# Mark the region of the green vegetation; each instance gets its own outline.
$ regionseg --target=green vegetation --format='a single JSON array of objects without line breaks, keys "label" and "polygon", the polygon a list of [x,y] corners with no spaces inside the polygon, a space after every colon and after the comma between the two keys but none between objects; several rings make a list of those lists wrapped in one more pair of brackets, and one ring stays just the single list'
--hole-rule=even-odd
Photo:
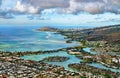
[{"label": "green vegetation", "polygon": [[71,40],[67,40],[66,43],[72,43],[72,41]]},{"label": "green vegetation", "polygon": [[83,58],[83,62],[86,63],[91,63],[95,61],[91,58]]},{"label": "green vegetation", "polygon": [[45,58],[41,61],[50,62],[63,62],[68,60],[70,58],[68,57],[58,56],[54,56],[52,57]]}]

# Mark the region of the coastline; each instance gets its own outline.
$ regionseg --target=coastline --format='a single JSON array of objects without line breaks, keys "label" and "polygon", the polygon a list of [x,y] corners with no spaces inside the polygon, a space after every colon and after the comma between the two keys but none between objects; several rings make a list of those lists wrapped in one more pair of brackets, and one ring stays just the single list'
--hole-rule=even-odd
[{"label": "coastline", "polygon": [[[31,55],[35,54],[36,56],[37,54],[44,54],[44,53],[48,53],[48,54],[53,52],[58,52],[58,51],[66,51],[66,52],[69,52],[68,50],[72,50],[75,49],[75,50],[78,50],[79,52],[82,53],[82,55],[84,55],[84,56],[82,56],[82,58],[86,56],[94,56],[88,53],[86,53],[83,51],[84,46],[86,46],[86,45],[83,45],[83,43],[82,42],[79,42],[82,43],[82,45],[81,46],[76,46],[76,47],[68,47],[68,48],[62,48],[62,49],[58,49],[58,50],[50,50],[50,51],[45,51],[43,52],[43,51],[38,51],[38,52],[17,52],[17,53],[11,53],[11,52],[7,52],[5,53],[4,52],[2,53],[0,52],[0,56],[6,59],[12,56],[13,58],[11,58],[12,60],[17,60],[17,59],[20,59],[21,60],[20,58],[18,58],[18,57],[20,57],[20,56]],[[74,72],[74,74],[77,74],[78,77],[82,77],[83,75],[82,73],[84,73],[85,74],[85,72],[82,72],[78,74],[78,73],[76,73]],[[62,69],[63,71],[60,70],[59,72],[69,72],[65,70],[63,70],[63,68]],[[87,74],[88,74],[88,72],[86,72],[86,77],[89,77]],[[40,76],[44,76],[42,74],[39,74]],[[91,77],[95,76],[92,74]],[[27,62],[28,60],[23,60]],[[44,75],[47,75],[47,74],[45,74],[45,72],[44,72]],[[72,78],[74,78],[75,76],[72,76]],[[32,61],[32,62],[36,62],[37,63],[36,61]],[[49,64],[48,64],[48,68],[49,68]],[[63,34],[62,35],[67,36]],[[99,69],[96,69],[96,70],[99,70]],[[50,71],[53,72],[53,70]],[[69,71],[70,73],[73,73]],[[57,31],[58,33],[59,31]],[[98,77],[97,75],[96,77]],[[53,74],[51,73],[51,74]],[[102,77],[102,76],[100,75]],[[62,32],[63,32],[63,31]],[[60,32],[61,33],[61,32]],[[79,55],[79,54],[78,54]],[[16,57],[17,57],[17,58]],[[19,60],[18,60],[19,61]],[[30,60],[31,61],[31,60]],[[9,62],[9,61],[8,61]],[[53,65],[54,66],[54,65]],[[56,69],[57,70],[57,69]],[[66,73],[67,74],[67,73]],[[112,74],[112,73],[111,74]],[[61,74],[60,74],[61,75]],[[71,75],[70,75],[71,76]],[[37,77],[37,76],[36,76]],[[63,76],[64,77],[64,76]]]}]

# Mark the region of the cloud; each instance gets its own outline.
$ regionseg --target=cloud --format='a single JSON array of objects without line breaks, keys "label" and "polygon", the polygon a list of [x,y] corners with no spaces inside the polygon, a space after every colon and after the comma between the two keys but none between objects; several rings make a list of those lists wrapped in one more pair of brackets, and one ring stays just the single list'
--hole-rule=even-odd
[{"label": "cloud", "polygon": [[84,12],[88,12],[92,14],[97,14],[106,12],[119,13],[120,13],[120,3],[119,5],[120,1],[120,0],[70,0],[69,4],[70,4],[69,8],[66,8],[62,10],[63,12],[70,13],[75,13]]},{"label": "cloud", "polygon": [[23,0],[22,3],[29,4],[33,5],[34,7],[38,7],[42,9],[51,8],[55,8],[57,7],[60,8],[58,7],[62,8],[63,7],[64,8],[69,6],[69,2],[68,4],[69,0]]},{"label": "cloud", "polygon": [[22,0],[21,4],[21,8],[19,7],[20,8],[16,8],[21,11],[25,11],[29,13],[39,13],[44,10],[46,9],[57,8],[56,12],[57,11],[60,12],[60,11],[64,13],[74,13],[87,12],[93,14],[97,14],[106,12],[119,13],[120,13],[120,0]]},{"label": "cloud", "polygon": [[33,14],[38,12],[38,8],[33,7],[35,6],[30,5],[26,5],[21,3],[21,1],[17,1],[16,7],[12,10],[17,11],[21,13],[29,13]]},{"label": "cloud", "polygon": [[23,1],[18,1],[14,10],[17,11],[21,12],[22,13],[32,13],[30,14],[42,13],[40,12],[46,9],[57,8],[64,8],[69,7],[69,1],[67,0],[21,0]]},{"label": "cloud", "polygon": [[[0,7],[0,18],[3,17],[12,17],[12,15],[29,14],[40,14],[46,10],[50,9],[51,11],[48,12],[55,13],[62,13],[79,14],[81,12],[87,12],[93,14],[97,14],[109,12],[113,13],[120,14],[120,0],[4,0],[0,0],[0,4],[2,7]],[[6,12],[6,8],[5,6],[6,5],[7,5],[7,10]],[[5,4],[3,7],[2,5],[4,4]],[[12,2],[13,1],[15,2]],[[10,7],[11,6],[13,7]],[[55,10],[52,10],[53,9]],[[52,11],[54,12],[51,12]],[[3,14],[4,13],[6,14]]]},{"label": "cloud", "polygon": [[0,0],[0,7],[2,3],[2,0]]},{"label": "cloud", "polygon": [[11,12],[7,11],[0,11],[0,18],[9,19],[13,18],[13,14]]}]

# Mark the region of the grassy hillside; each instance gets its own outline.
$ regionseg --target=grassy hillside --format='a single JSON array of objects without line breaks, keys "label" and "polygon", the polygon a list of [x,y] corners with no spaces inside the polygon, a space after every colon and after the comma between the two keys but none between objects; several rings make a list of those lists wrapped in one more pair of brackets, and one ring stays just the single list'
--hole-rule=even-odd
[{"label": "grassy hillside", "polygon": [[82,30],[82,34],[84,34],[86,39],[89,41],[99,41],[103,40],[108,41],[114,43],[120,43],[120,25],[112,25],[114,26],[109,26],[101,27],[97,28],[89,29]]}]

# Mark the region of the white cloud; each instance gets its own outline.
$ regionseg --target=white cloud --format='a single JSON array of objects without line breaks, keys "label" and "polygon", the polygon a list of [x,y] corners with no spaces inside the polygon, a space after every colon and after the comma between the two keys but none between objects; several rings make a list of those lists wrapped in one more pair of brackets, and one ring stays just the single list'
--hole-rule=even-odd
[{"label": "white cloud", "polygon": [[32,13],[33,14],[38,12],[38,9],[32,6],[31,5],[28,9],[29,13]]},{"label": "white cloud", "polygon": [[29,5],[22,4],[21,1],[17,1],[17,2],[16,6],[14,10],[17,11],[21,12],[22,13],[29,13],[34,14],[38,12],[38,8],[35,8],[34,6],[27,4]]},{"label": "white cloud", "polygon": [[21,4],[20,0],[19,2],[18,0],[15,8],[15,10],[22,12],[26,12],[27,8],[26,5]]},{"label": "white cloud", "polygon": [[[87,12],[93,14],[99,14],[109,12],[113,13],[120,14],[120,0],[0,0],[0,4],[2,5],[0,12],[1,11],[0,15],[3,16],[1,15],[9,14],[9,13],[6,12],[10,12],[10,14],[15,14],[17,15],[22,14],[34,14],[32,15],[41,14],[45,11],[52,14],[56,13],[75,14],[79,14],[81,12]],[[4,14],[2,13],[6,13]]]},{"label": "white cloud", "polygon": [[[120,12],[120,0],[17,0],[13,0],[15,3],[17,1],[16,6],[15,8],[12,7],[10,10],[10,6],[9,8],[9,10],[18,11],[16,12],[29,13],[36,14],[41,13],[41,11],[48,9],[52,9],[57,8],[56,12],[60,12],[60,11],[64,13],[73,13],[88,12],[93,14],[97,14],[106,12],[110,12],[119,14]],[[8,4],[6,5],[10,5],[12,6],[12,2],[12,0],[4,0],[3,1],[2,5],[3,4],[6,2]],[[2,0],[0,0],[0,4],[2,1]]]},{"label": "white cloud", "polygon": [[83,12],[88,12],[93,14],[97,14],[106,12],[119,13],[120,13],[120,0],[70,0],[69,4],[70,4],[69,8],[65,8],[61,10],[64,12],[69,13],[78,13],[82,11],[82,12],[85,11]]}]

